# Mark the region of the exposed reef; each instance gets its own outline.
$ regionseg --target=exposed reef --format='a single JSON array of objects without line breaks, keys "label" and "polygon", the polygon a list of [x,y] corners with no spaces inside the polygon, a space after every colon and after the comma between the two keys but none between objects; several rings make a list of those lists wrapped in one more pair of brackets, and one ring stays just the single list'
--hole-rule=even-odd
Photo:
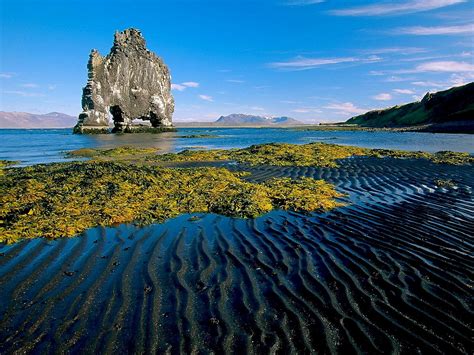
[{"label": "exposed reef", "polygon": [[[54,238],[73,236],[97,225],[110,226],[120,223],[132,223],[147,224],[163,221],[183,213],[206,212],[239,217],[255,217],[275,209],[302,211],[329,210],[342,204],[334,199],[344,196],[323,180],[304,178],[295,180],[287,178],[276,178],[260,183],[252,183],[241,179],[248,174],[241,172],[234,172],[221,168],[176,169],[103,161],[65,163],[6,169],[0,177],[2,192],[0,199],[0,242],[12,243],[19,240],[40,237]],[[112,156],[117,153],[109,151],[106,155]]]},{"label": "exposed reef", "polygon": [[[0,163],[0,185],[2,192],[0,200],[0,242],[11,242],[21,239],[41,236],[53,238],[76,235],[90,227],[134,222],[146,224],[165,220],[183,213],[208,212],[240,217],[255,217],[275,209],[283,209],[308,212],[319,210],[329,210],[340,205],[336,198],[343,197],[332,185],[322,180],[302,179],[272,179],[256,182],[249,182],[244,172],[251,167],[260,166],[337,168],[344,162],[343,158],[356,157],[418,159],[446,165],[468,165],[474,163],[474,158],[466,153],[441,152],[435,153],[378,150],[321,143],[312,143],[304,145],[276,144],[257,145],[242,149],[197,151],[186,151],[176,154],[157,154],[157,148],[118,147],[111,149],[81,149],[67,153],[69,157],[88,157],[93,161],[44,165],[22,168],[8,168],[9,162]],[[439,179],[436,186],[446,188],[452,185]],[[226,169],[214,167],[219,160]],[[227,164],[227,161],[234,161],[241,164]]]},{"label": "exposed reef", "polygon": [[380,158],[389,157],[407,159],[426,159],[438,164],[461,165],[474,163],[474,157],[468,153],[444,151],[433,153],[383,149],[371,149],[352,146],[345,146],[318,142],[301,145],[281,143],[254,145],[247,148],[224,150],[220,149],[208,150],[185,150],[177,154],[171,153],[146,157],[147,160],[154,161],[188,162],[205,161],[219,161],[230,160],[254,166],[261,165],[287,166],[338,167],[338,160],[354,156],[368,156]]},{"label": "exposed reef", "polygon": [[109,115],[112,116],[114,127],[112,132],[135,132],[132,123],[134,119],[150,121],[151,127],[147,130],[168,130],[172,125],[172,117],[174,110],[174,101],[171,91],[171,79],[169,70],[162,59],[146,48],[146,44],[141,32],[135,29],[128,29],[122,32],[116,32],[113,46],[110,52],[106,57],[102,57],[97,50],[92,50],[88,61],[88,84],[83,88],[82,103],[83,112],[79,116],[78,122],[74,129],[74,133],[107,133],[109,129]]}]

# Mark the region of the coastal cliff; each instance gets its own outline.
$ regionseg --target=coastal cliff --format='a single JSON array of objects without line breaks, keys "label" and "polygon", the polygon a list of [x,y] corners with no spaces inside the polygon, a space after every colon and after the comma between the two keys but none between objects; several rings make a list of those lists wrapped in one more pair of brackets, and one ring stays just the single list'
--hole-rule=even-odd
[{"label": "coastal cliff", "polygon": [[427,93],[421,101],[411,103],[382,110],[375,110],[352,118],[345,122],[347,124],[356,124],[363,127],[369,127],[378,128],[385,127],[389,128],[394,127],[408,127],[425,126],[422,130],[437,132],[474,132],[474,83],[470,83],[463,86],[453,88],[435,93]]}]

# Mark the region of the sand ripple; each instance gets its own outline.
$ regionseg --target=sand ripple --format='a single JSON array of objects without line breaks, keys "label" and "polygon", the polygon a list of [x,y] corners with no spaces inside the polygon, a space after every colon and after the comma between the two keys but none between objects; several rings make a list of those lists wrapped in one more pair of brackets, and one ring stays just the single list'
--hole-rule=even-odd
[{"label": "sand ripple", "polygon": [[[24,352],[49,353],[65,351],[95,353],[231,352],[236,353],[354,353],[469,353],[473,352],[474,210],[474,168],[445,166],[390,159],[357,158],[345,161],[340,169],[253,167],[250,179],[260,180],[275,176],[309,176],[326,179],[350,195],[345,199],[352,204],[329,213],[308,215],[276,211],[255,220],[233,219],[215,215],[200,215],[200,220],[190,220],[190,215],[184,215],[160,225],[141,227],[123,225],[116,228],[94,228],[83,237],[50,241],[38,239],[0,247],[0,353]],[[445,190],[435,187],[434,179],[453,179],[458,189]]]}]

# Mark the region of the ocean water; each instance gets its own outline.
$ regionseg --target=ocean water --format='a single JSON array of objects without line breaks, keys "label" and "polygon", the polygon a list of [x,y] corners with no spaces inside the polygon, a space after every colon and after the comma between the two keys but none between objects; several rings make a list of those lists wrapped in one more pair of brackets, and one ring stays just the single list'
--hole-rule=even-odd
[{"label": "ocean water", "polygon": [[[353,145],[371,148],[401,149],[405,150],[434,152],[442,150],[447,150],[474,153],[474,136],[466,134],[440,134],[409,132],[376,132],[354,131],[308,131],[272,128],[178,128],[177,132],[157,134],[91,135],[73,135],[71,129],[0,129],[0,159],[20,161],[20,165],[26,165],[65,161],[64,152],[86,147],[97,147],[110,148],[123,145],[159,148],[161,152],[176,152],[187,149],[239,148],[261,143],[282,142],[300,144],[315,142],[323,142],[346,145]],[[215,135],[218,138],[182,138],[181,136],[198,134]]]}]

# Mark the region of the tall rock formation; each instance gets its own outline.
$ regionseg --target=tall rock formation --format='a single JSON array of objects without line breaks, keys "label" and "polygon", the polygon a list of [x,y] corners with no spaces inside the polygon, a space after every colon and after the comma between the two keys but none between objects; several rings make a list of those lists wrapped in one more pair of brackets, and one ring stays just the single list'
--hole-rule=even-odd
[{"label": "tall rock formation", "polygon": [[83,112],[79,116],[78,122],[74,130],[78,133],[91,130],[106,130],[109,125],[109,116],[113,119],[114,127],[113,132],[130,131],[132,120],[137,119],[150,121],[153,127],[171,127],[174,108],[174,101],[171,91],[171,79],[169,69],[159,57],[147,49],[145,41],[140,31],[135,29],[128,29],[122,32],[116,32],[113,46],[110,52],[106,57],[102,57],[97,50],[92,50],[88,61],[88,84],[83,88],[82,103]]}]

